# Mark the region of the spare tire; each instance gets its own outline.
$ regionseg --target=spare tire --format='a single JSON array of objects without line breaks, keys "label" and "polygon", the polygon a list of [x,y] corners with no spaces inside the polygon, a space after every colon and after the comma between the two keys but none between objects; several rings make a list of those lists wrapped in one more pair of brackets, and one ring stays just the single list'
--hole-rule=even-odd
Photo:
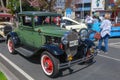
[{"label": "spare tire", "polygon": [[10,25],[6,25],[4,28],[4,34],[7,35],[11,30],[12,32],[12,26]]}]

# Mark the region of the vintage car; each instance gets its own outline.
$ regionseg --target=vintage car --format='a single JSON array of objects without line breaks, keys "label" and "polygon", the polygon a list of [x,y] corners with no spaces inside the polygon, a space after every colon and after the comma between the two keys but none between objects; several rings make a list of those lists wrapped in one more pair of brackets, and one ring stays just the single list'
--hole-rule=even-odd
[{"label": "vintage car", "polygon": [[75,65],[73,64],[76,64],[88,61],[92,61],[96,55],[97,54],[94,43],[86,38],[87,32],[87,30],[84,30],[80,32],[79,33],[71,30],[68,30],[60,28],[53,20],[54,20],[54,17],[61,16],[61,15],[56,13],[50,12],[42,12],[36,11],[38,12],[32,11],[25,11],[18,14],[20,23],[18,27],[17,27],[11,32],[7,35],[7,39],[6,40],[8,49],[11,54],[18,52],[24,56],[26,57],[30,57],[36,55],[36,56],[40,56],[41,68],[42,66],[43,71],[47,76],[52,77],[56,77],[61,69],[65,68],[69,68],[70,67]]},{"label": "vintage car", "polygon": [[77,21],[67,17],[62,17],[60,27],[63,28],[70,30],[73,29],[77,31],[78,32],[82,29],[87,29],[87,28],[86,24],[85,24],[81,22],[77,22]]},{"label": "vintage car", "polygon": [[12,31],[13,23],[12,22],[13,16],[11,14],[5,13],[0,13],[0,40],[3,39],[1,40],[5,39],[8,32]]}]

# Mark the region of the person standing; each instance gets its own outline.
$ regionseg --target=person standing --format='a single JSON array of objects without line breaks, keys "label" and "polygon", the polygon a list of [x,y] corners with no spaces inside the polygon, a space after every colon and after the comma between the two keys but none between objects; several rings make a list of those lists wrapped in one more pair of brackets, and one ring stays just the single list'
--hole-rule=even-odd
[{"label": "person standing", "polygon": [[102,22],[100,27],[101,31],[100,30],[101,38],[99,41],[98,46],[98,50],[101,50],[103,40],[104,40],[105,50],[104,51],[106,55],[108,52],[108,42],[110,34],[111,28],[112,25],[110,19],[109,21],[110,17],[110,14],[108,13],[106,13],[104,17],[105,18]]},{"label": "person standing", "polygon": [[91,29],[93,23],[93,19],[88,13],[85,20],[86,25],[87,23],[88,29]]}]

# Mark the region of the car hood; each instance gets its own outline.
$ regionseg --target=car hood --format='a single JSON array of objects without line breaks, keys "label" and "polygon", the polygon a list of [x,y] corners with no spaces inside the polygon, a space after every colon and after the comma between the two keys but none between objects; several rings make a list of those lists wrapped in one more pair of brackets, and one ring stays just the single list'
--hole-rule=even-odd
[{"label": "car hood", "polygon": [[13,25],[13,23],[9,22],[0,22],[0,28],[4,28],[6,24],[7,25]]},{"label": "car hood", "polygon": [[76,29],[78,33],[81,29],[86,28],[87,30],[87,26],[83,23],[80,23],[76,25],[72,25],[66,26],[66,29],[71,30],[72,29]]},{"label": "car hood", "polygon": [[63,29],[59,27],[47,26],[48,27],[43,26],[42,27],[38,27],[34,29],[34,30],[39,32],[44,35],[52,36],[61,37],[65,34],[65,32],[69,31],[64,29]]},{"label": "car hood", "polygon": [[13,25],[13,23],[9,22],[0,22],[0,25],[7,25],[8,24],[9,25]]},{"label": "car hood", "polygon": [[84,28],[87,28],[86,24],[82,23],[79,23],[80,26]]}]

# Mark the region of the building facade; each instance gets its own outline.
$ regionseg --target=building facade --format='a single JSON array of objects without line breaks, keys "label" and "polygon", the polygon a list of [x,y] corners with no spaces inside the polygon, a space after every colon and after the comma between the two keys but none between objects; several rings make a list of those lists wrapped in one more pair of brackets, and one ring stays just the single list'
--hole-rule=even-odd
[{"label": "building facade", "polygon": [[65,7],[65,1],[67,0],[56,0],[55,7],[57,9],[63,9],[64,11]]},{"label": "building facade", "polygon": [[76,16],[81,17],[79,18],[84,18],[86,14],[90,13],[91,9],[91,0],[75,0],[75,5],[76,9],[75,10]]},{"label": "building facade", "polygon": [[[106,10],[110,11],[111,10],[111,6],[112,8],[115,4],[113,3],[117,0],[75,0],[75,4],[76,8],[75,11],[76,15],[79,15],[81,19],[82,18],[85,18],[86,14],[91,14],[92,16],[92,12],[98,11],[102,10],[100,11],[108,11]],[[95,10],[93,10],[94,7]],[[93,5],[92,6],[92,4],[93,4]]]}]

